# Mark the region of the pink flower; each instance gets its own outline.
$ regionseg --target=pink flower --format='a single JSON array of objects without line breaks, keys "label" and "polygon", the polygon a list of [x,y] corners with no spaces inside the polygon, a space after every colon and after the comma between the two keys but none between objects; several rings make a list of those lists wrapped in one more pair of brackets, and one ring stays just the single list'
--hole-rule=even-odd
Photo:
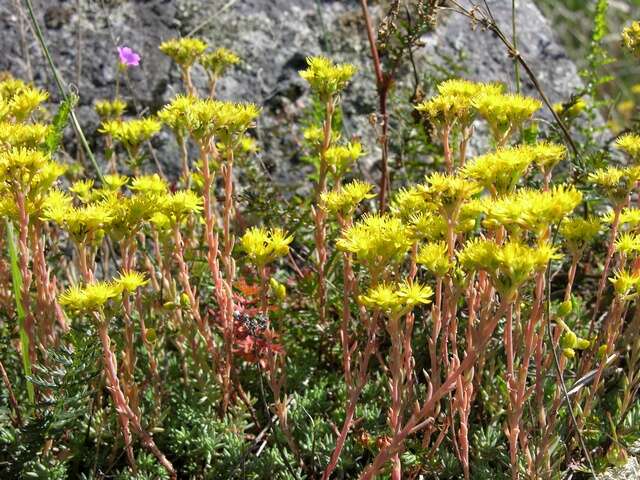
[{"label": "pink flower", "polygon": [[134,66],[138,66],[140,62],[140,55],[128,47],[124,46],[118,48],[119,57],[121,65],[127,67]]}]

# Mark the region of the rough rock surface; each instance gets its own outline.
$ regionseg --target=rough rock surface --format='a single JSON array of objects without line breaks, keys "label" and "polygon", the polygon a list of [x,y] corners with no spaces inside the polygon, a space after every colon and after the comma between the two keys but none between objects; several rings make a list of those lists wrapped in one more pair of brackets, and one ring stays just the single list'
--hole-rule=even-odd
[{"label": "rough rock surface", "polygon": [[[300,162],[300,132],[296,125],[308,103],[306,88],[296,72],[303,67],[307,55],[325,53],[338,60],[356,63],[361,71],[345,96],[345,129],[366,140],[374,137],[367,117],[376,110],[376,96],[367,42],[358,1],[302,0],[102,0],[89,2],[82,0],[34,0],[36,12],[64,81],[78,91],[81,100],[79,116],[90,135],[97,127],[97,118],[91,107],[94,99],[112,97],[116,83],[116,45],[128,45],[140,52],[143,59],[141,68],[131,69],[127,82],[121,82],[120,91],[130,101],[131,113],[154,111],[181,89],[178,71],[157,48],[160,41],[176,36],[190,34],[194,29],[213,46],[223,46],[236,50],[244,62],[220,83],[218,94],[223,98],[256,102],[265,108],[257,132],[263,152],[263,160],[277,179],[287,183],[303,178],[308,167]],[[418,69],[421,75],[439,65],[449,69],[453,63],[462,75],[482,81],[494,80],[513,83],[513,63],[498,40],[488,32],[471,31],[468,19],[458,15],[442,15],[436,31],[424,38],[424,46],[414,53]],[[567,98],[579,84],[576,68],[553,39],[549,25],[530,0],[518,3],[518,26],[521,51],[539,74],[542,85],[552,101]],[[3,38],[0,68],[55,89],[24,12],[16,8],[17,0],[0,0],[0,34]],[[169,135],[164,133],[155,143],[166,167],[175,169],[175,148]],[[499,23],[509,32],[510,9],[504,0],[491,0],[490,4]],[[404,101],[408,98],[412,75],[408,68],[400,74],[395,93]],[[374,142],[368,141],[369,158],[362,163],[368,174],[379,155]],[[196,82],[204,83],[204,75],[195,72]],[[525,92],[534,93],[525,79]]]}]

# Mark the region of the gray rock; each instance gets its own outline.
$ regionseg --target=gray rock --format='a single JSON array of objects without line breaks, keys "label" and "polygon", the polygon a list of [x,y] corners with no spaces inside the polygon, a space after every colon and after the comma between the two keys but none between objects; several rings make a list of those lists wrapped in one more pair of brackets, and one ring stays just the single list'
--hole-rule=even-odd
[{"label": "gray rock", "polygon": [[[264,164],[280,183],[294,183],[307,177],[309,166],[301,162],[301,124],[310,101],[307,89],[297,72],[304,67],[306,56],[324,52],[337,60],[355,63],[361,70],[344,96],[345,128],[348,134],[361,137],[370,155],[361,164],[366,176],[375,176],[374,164],[380,156],[368,118],[376,110],[377,100],[367,42],[358,1],[316,0],[104,0],[88,2],[81,0],[34,0],[38,17],[64,80],[77,89],[81,99],[79,115],[88,133],[96,132],[97,118],[90,108],[95,99],[112,97],[116,83],[116,45],[128,45],[140,52],[143,59],[141,68],[130,68],[127,81],[120,84],[121,92],[129,100],[131,113],[154,112],[181,90],[179,74],[157,47],[162,40],[189,33],[194,30],[212,46],[223,46],[236,50],[244,62],[220,83],[218,93],[221,98],[256,102],[265,108],[257,129]],[[451,59],[460,66],[464,76],[477,80],[513,83],[513,63],[502,44],[489,32],[471,31],[468,18],[448,13],[441,16],[437,30],[423,39],[425,44],[414,53],[420,73],[434,70],[433,64],[447,67]],[[531,1],[519,1],[518,26],[521,53],[530,61],[551,101],[565,99],[580,85],[575,67],[554,40],[549,25]],[[23,11],[16,9],[16,0],[0,0],[0,30],[4,49],[0,61],[0,69],[45,85],[54,93],[55,88]],[[168,134],[153,141],[165,168],[173,172],[177,163],[176,148]],[[398,101],[407,103],[411,89],[412,73],[407,67],[400,71],[395,91]],[[490,4],[499,24],[510,32],[510,2],[491,0]],[[195,84],[204,85],[204,73],[195,71]],[[534,93],[531,84],[523,74],[524,92]]]},{"label": "gray rock", "polygon": [[601,480],[628,480],[640,478],[640,464],[635,457],[631,457],[626,465],[619,467],[613,468],[608,470],[598,477]]}]

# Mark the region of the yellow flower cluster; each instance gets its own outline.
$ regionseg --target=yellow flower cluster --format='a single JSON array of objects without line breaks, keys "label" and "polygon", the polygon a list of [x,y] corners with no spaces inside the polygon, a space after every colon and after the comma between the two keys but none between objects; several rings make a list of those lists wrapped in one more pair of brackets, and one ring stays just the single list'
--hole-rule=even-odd
[{"label": "yellow flower cluster", "polygon": [[640,163],[640,135],[630,133],[623,135],[616,140],[616,146],[628,154],[631,159],[636,163]]},{"label": "yellow flower cluster", "polygon": [[430,303],[433,292],[431,288],[416,282],[403,282],[399,284],[390,284],[382,283],[370,289],[366,295],[361,295],[359,298],[360,303],[372,309],[383,311],[391,316],[396,318],[411,311],[417,305]]},{"label": "yellow flower cluster", "polygon": [[457,211],[461,204],[482,190],[481,185],[460,175],[443,174],[438,172],[434,172],[426,177],[426,184],[421,186],[422,191],[428,202],[436,206],[447,216],[455,216],[454,212]]},{"label": "yellow flower cluster", "polygon": [[17,79],[9,78],[0,82],[0,121],[5,120],[12,120],[16,122],[23,122],[29,118],[40,105],[48,99],[48,93]]},{"label": "yellow flower cluster", "polygon": [[308,68],[299,72],[300,76],[307,81],[312,89],[321,99],[326,100],[333,95],[340,93],[346,86],[357,70],[356,67],[350,64],[336,64],[326,57],[319,56],[315,57],[309,57],[306,59]]},{"label": "yellow flower cluster", "polygon": [[116,141],[121,143],[126,148],[135,148],[151,138],[161,130],[161,124],[158,120],[151,118],[142,118],[140,119],[133,119],[124,121],[120,120],[110,120],[103,122],[99,131],[110,136]]},{"label": "yellow flower cluster", "polygon": [[342,215],[350,216],[358,205],[363,201],[374,197],[375,195],[370,193],[373,187],[371,184],[357,180],[344,185],[337,189],[322,194],[322,204],[330,213]]},{"label": "yellow flower cluster", "polygon": [[553,105],[553,111],[560,116],[570,119],[577,117],[581,113],[587,108],[587,104],[585,100],[581,98],[579,98],[574,101],[570,102],[566,104],[561,103],[557,103]]},{"label": "yellow flower cluster", "polygon": [[495,194],[504,194],[513,191],[521,178],[525,173],[534,160],[531,149],[523,146],[502,148],[490,153],[474,158],[463,167],[461,173],[465,176],[476,181],[485,188],[491,191]]},{"label": "yellow flower cluster", "polygon": [[188,96],[178,96],[157,114],[161,121],[168,125],[178,136],[183,136],[189,133],[198,141],[205,144],[218,135],[222,142],[227,144],[233,141],[239,141],[238,137],[251,127],[260,113],[260,109],[256,105],[249,103],[237,103],[220,101],[209,99],[199,99]]},{"label": "yellow flower cluster", "polygon": [[523,125],[542,106],[541,102],[535,99],[516,94],[504,94],[486,93],[474,100],[473,105],[488,123],[494,137],[498,143],[504,142],[508,136]]},{"label": "yellow flower cluster", "polygon": [[75,285],[66,290],[59,298],[60,304],[71,311],[78,312],[83,312],[98,311],[102,309],[107,305],[109,301],[120,297],[125,293],[131,293],[143,286],[147,283],[143,274],[134,271],[121,273],[119,277],[112,281],[106,282],[96,282],[87,284],[83,286]]},{"label": "yellow flower cluster", "polygon": [[490,240],[474,239],[467,242],[464,247],[458,254],[458,260],[461,266],[468,271],[486,271],[491,277],[497,290],[507,298],[511,298],[518,288],[536,272],[543,271],[550,260],[559,258],[554,247],[547,243],[538,244],[532,247],[517,241],[508,241],[501,246]]},{"label": "yellow flower cluster", "polygon": [[345,145],[330,146],[325,153],[325,158],[328,166],[332,174],[336,180],[343,177],[348,172],[351,167],[363,154],[362,145],[358,142],[350,142]]},{"label": "yellow flower cluster", "polygon": [[626,201],[627,197],[637,182],[640,178],[640,167],[627,167],[623,168],[613,167],[609,167],[596,170],[589,175],[588,181],[601,189],[605,196],[611,200],[616,205]]},{"label": "yellow flower cluster", "polygon": [[416,259],[418,264],[422,265],[429,271],[435,275],[441,277],[450,271],[453,265],[448,256],[447,246],[445,242],[442,241],[438,242],[428,243],[421,247]]},{"label": "yellow flower cluster", "polygon": [[485,84],[459,79],[451,79],[440,83],[437,87],[439,95],[423,102],[416,106],[416,110],[427,116],[433,122],[439,126],[452,126],[458,122],[464,127],[470,125],[474,118],[477,111],[474,106],[475,99],[486,94],[500,95],[503,90],[502,85],[493,83]]},{"label": "yellow flower cluster", "polygon": [[219,48],[211,52],[203,54],[199,60],[199,62],[211,77],[218,78],[226,72],[228,68],[239,63],[240,63],[240,58],[233,52],[225,48]]},{"label": "yellow flower cluster", "polygon": [[428,203],[424,194],[424,186],[420,185],[416,185],[408,188],[401,188],[397,191],[392,199],[390,207],[391,212],[405,221],[418,214],[426,212],[436,207]]},{"label": "yellow flower cluster", "polygon": [[613,277],[609,278],[609,281],[613,284],[616,294],[628,300],[638,296],[640,284],[640,272],[630,272],[626,270],[619,270],[615,272]]},{"label": "yellow flower cluster", "polygon": [[636,56],[640,56],[640,21],[634,21],[631,25],[625,28],[622,33],[622,40],[623,44],[630,52]]},{"label": "yellow flower cluster", "polygon": [[243,250],[247,255],[252,263],[260,268],[276,260],[281,257],[288,255],[289,251],[289,244],[293,241],[293,237],[287,235],[281,228],[267,229],[263,227],[252,227],[245,232],[241,239],[241,246]]},{"label": "yellow flower cluster", "polygon": [[547,192],[529,189],[522,189],[513,194],[485,201],[486,226],[492,228],[502,225],[514,232],[522,229],[541,236],[550,226],[558,223],[578,206],[582,200],[582,194],[572,186],[558,185]]},{"label": "yellow flower cluster", "polygon": [[36,149],[40,147],[44,144],[47,137],[52,131],[51,126],[38,123],[27,124],[23,123],[0,122],[0,151],[13,147],[24,147],[30,149]]},{"label": "yellow flower cluster", "polygon": [[191,66],[200,58],[207,48],[207,44],[201,39],[185,37],[186,38],[171,39],[164,42],[160,45],[159,49],[176,63],[182,67],[187,68]]},{"label": "yellow flower cluster", "polygon": [[615,249],[620,253],[626,256],[627,255],[640,252],[640,236],[636,234],[626,232],[622,232],[618,237],[615,242]]},{"label": "yellow flower cluster", "polygon": [[112,100],[100,100],[96,101],[94,107],[96,111],[100,118],[104,121],[112,120],[120,118],[125,112],[127,105],[123,100],[117,99]]},{"label": "yellow flower cluster", "polygon": [[410,228],[403,224],[400,219],[387,215],[374,215],[368,214],[355,224],[344,232],[337,242],[337,246],[340,250],[349,252],[354,254],[359,262],[363,263],[373,271],[378,271],[389,263],[401,261],[405,254],[412,244],[412,237]]},{"label": "yellow flower cluster", "polygon": [[574,217],[563,221],[560,227],[560,233],[566,242],[567,248],[572,254],[576,254],[582,251],[586,245],[593,241],[600,231],[601,225],[598,218],[592,218],[586,219],[579,217]]}]

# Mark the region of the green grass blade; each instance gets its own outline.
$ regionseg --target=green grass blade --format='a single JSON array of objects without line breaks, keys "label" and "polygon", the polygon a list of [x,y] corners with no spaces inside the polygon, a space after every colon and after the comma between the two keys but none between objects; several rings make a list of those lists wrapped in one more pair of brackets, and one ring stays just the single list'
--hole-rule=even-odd
[{"label": "green grass blade", "polygon": [[17,313],[22,356],[23,370],[25,375],[28,397],[31,403],[35,403],[35,394],[33,385],[29,379],[32,374],[32,370],[31,361],[29,355],[29,339],[25,327],[25,312],[22,303],[21,295],[22,281],[22,276],[18,264],[18,258],[14,235],[13,224],[8,220],[6,220],[6,226],[8,250],[10,261],[13,287]]}]

